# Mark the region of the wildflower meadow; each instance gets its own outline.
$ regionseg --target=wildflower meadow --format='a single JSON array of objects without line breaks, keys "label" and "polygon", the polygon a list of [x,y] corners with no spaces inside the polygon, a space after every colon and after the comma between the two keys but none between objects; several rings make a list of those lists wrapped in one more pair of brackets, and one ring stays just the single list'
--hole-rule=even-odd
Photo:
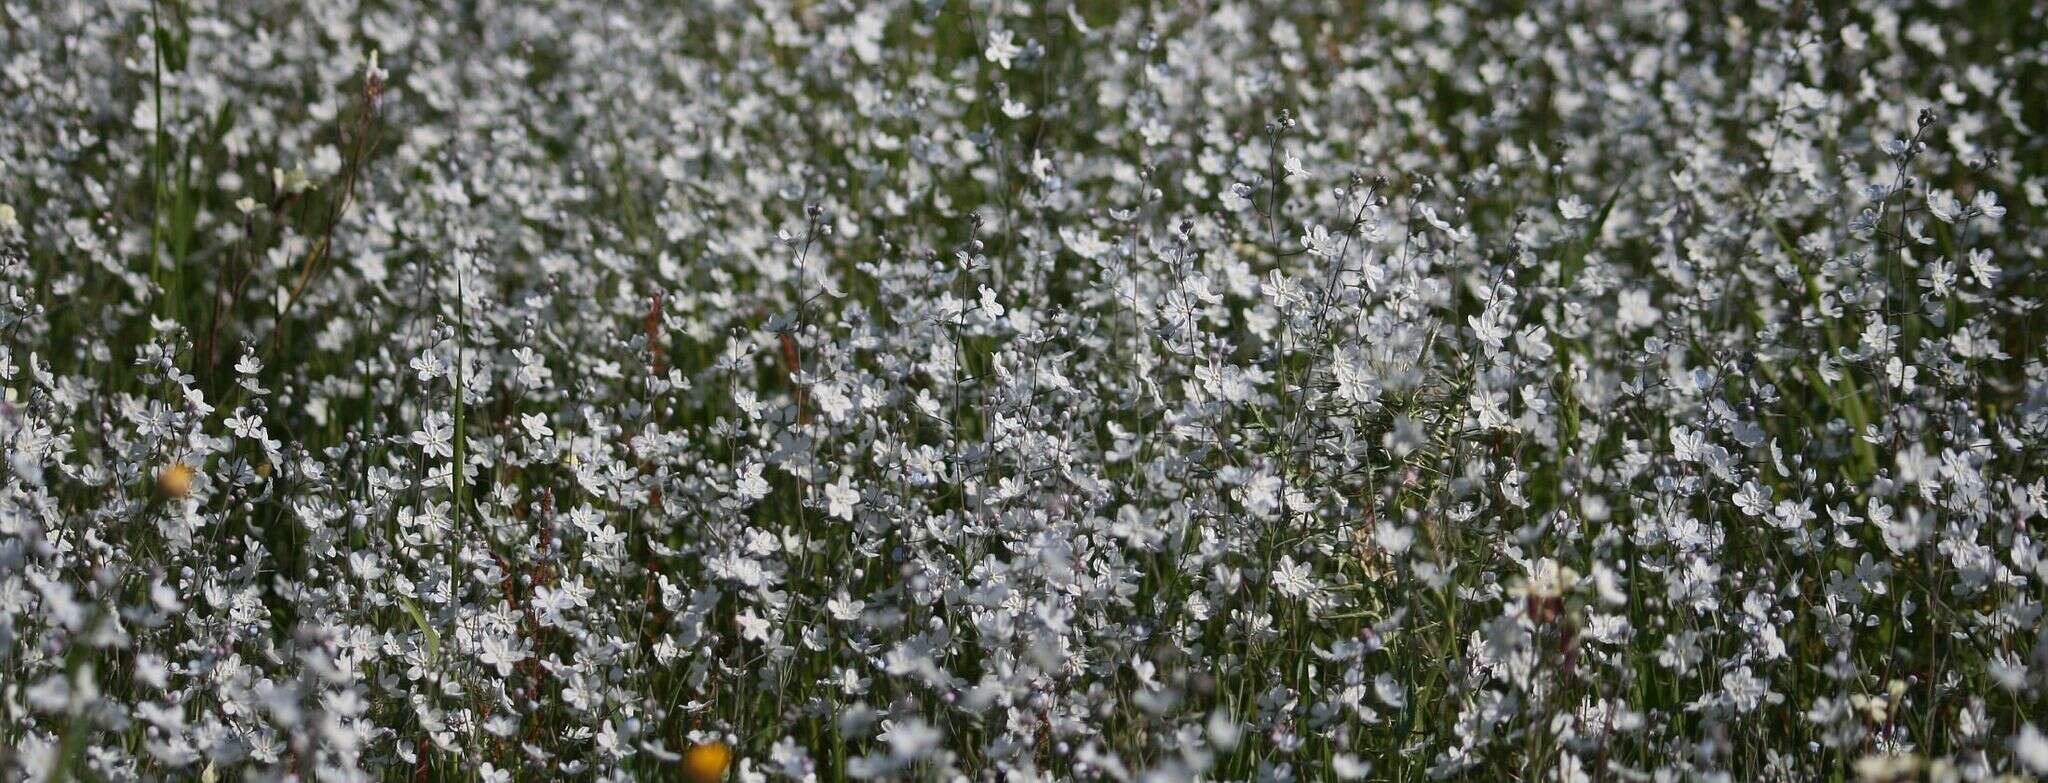
[{"label": "wildflower meadow", "polygon": [[1954,783],[2048,778],[2048,5],[2036,0],[758,0],[0,0],[0,781],[1409,781]]}]

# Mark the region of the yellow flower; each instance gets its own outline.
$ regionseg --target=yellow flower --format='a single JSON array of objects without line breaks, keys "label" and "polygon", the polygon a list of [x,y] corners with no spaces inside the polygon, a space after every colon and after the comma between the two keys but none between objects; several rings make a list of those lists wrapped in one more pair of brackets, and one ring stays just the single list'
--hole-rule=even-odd
[{"label": "yellow flower", "polygon": [[174,461],[158,471],[157,480],[158,488],[163,494],[172,498],[181,499],[190,494],[196,473],[195,469],[181,461]]},{"label": "yellow flower", "polygon": [[718,783],[724,779],[726,771],[732,761],[733,753],[730,747],[720,741],[696,745],[684,752],[680,763],[683,779],[691,783]]}]

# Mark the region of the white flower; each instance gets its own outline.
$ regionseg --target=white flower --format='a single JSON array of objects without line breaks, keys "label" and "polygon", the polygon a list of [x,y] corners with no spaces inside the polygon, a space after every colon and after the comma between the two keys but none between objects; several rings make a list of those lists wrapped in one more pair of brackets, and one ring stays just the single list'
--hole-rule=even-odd
[{"label": "white flower", "polygon": [[1704,433],[1697,432],[1683,425],[1672,427],[1668,436],[1674,450],[1674,457],[1681,462],[1701,462],[1706,449],[1706,442]]},{"label": "white flower", "polygon": [[1311,254],[1319,257],[1330,258],[1336,256],[1338,245],[1337,239],[1326,228],[1319,224],[1312,224],[1305,227],[1305,231],[1300,241],[1306,251]]},{"label": "white flower", "polygon": [[445,458],[452,457],[452,418],[448,413],[432,412],[423,417],[422,428],[412,434],[410,439],[413,444],[422,447],[428,456]]},{"label": "white flower", "polygon": [[747,501],[758,501],[766,497],[770,490],[769,484],[763,476],[763,466],[758,463],[749,463],[741,469],[737,487],[740,497]]},{"label": "white flower", "polygon": [[1272,573],[1273,587],[1288,598],[1301,599],[1313,594],[1318,588],[1308,565],[1296,563],[1290,556],[1284,554]]},{"label": "white flower", "polygon": [[1979,287],[1991,288],[1997,280],[2000,269],[1992,263],[1993,253],[1987,249],[1972,249],[1967,254],[1968,266],[1971,274]]},{"label": "white flower", "polygon": [[756,615],[750,608],[739,613],[735,618],[741,630],[742,638],[749,641],[764,642],[768,641],[770,637],[771,622]]},{"label": "white flower", "polygon": [[535,413],[527,413],[520,416],[522,428],[527,438],[537,442],[546,440],[554,435],[552,428],[548,425],[547,417],[543,414]]},{"label": "white flower", "polygon": [[1372,768],[1371,764],[1350,753],[1337,753],[1332,759],[1331,771],[1339,780],[1357,780],[1362,779],[1369,775]]},{"label": "white flower", "polygon": [[865,607],[865,602],[853,600],[844,591],[827,600],[826,606],[828,614],[836,620],[843,622],[849,622],[858,618]]},{"label": "white flower", "polygon": [[422,382],[429,382],[448,373],[449,365],[441,359],[439,355],[433,352],[427,352],[410,360],[409,365],[416,373],[418,380]]},{"label": "white flower", "polygon": [[849,521],[853,519],[855,507],[860,499],[860,494],[854,487],[850,476],[842,475],[837,483],[826,485],[825,492],[828,504],[828,514]]},{"label": "white flower", "polygon": [[785,778],[796,780],[807,780],[814,776],[815,765],[802,745],[793,737],[786,736],[776,742],[770,751],[769,762],[775,773]]},{"label": "white flower", "polygon": [[514,666],[530,657],[531,653],[522,643],[502,635],[494,634],[486,634],[482,640],[479,658],[486,665],[494,667],[501,677],[509,676]]},{"label": "white flower", "polygon": [[1617,315],[1618,324],[1625,329],[1635,329],[1654,326],[1658,321],[1662,313],[1653,306],[1650,291],[1642,289],[1631,289],[1620,292],[1617,299],[1618,304]]},{"label": "white flower", "polygon": [[1296,155],[1289,153],[1284,157],[1283,169],[1286,178],[1295,179],[1308,177],[1309,173],[1301,159]]},{"label": "white flower", "polygon": [[819,409],[831,422],[845,422],[856,409],[853,401],[838,383],[820,383],[813,388],[812,397]]},{"label": "white flower", "polygon": [[882,737],[889,745],[893,755],[901,759],[916,759],[925,757],[938,748],[945,736],[939,729],[920,719],[912,719],[891,724]]},{"label": "white flower", "polygon": [[244,438],[260,439],[265,437],[264,429],[261,421],[253,415],[243,415],[239,416],[229,416],[224,422],[237,437]]},{"label": "white flower", "polygon": [[1383,519],[1374,528],[1374,543],[1388,554],[1395,557],[1403,556],[1412,548],[1416,535],[1414,528],[1397,525]]},{"label": "white flower", "polygon": [[1978,190],[1973,199],[1971,205],[1977,213],[1990,220],[1995,221],[2002,219],[2006,213],[2006,208],[1998,203],[1998,197],[1996,193],[1989,190]]},{"label": "white flower", "polygon": [[1898,356],[1891,356],[1888,361],[1885,369],[1887,378],[1890,384],[1904,392],[1912,393],[1916,384],[1915,380],[1918,374],[1918,368],[1911,365],[1904,364]]},{"label": "white flower", "polygon": [[1011,68],[1013,59],[1023,52],[1022,47],[1014,43],[1014,33],[1008,30],[998,29],[991,31],[984,55],[987,60],[998,65],[1002,69],[1007,70]]},{"label": "white flower", "polygon": [[1734,494],[1733,501],[1744,514],[1754,517],[1760,517],[1769,513],[1771,492],[1770,488],[1759,485],[1753,482],[1745,482]]},{"label": "white flower", "polygon": [[2015,737],[2012,744],[2014,757],[2024,767],[2035,774],[2048,775],[2048,735],[2044,735],[2033,723],[2029,722],[2022,726],[2020,733]]},{"label": "white flower", "polygon": [[1251,207],[1252,203],[1250,196],[1254,191],[1252,187],[1243,183],[1234,183],[1224,189],[1219,197],[1222,207],[1228,212],[1241,212]]},{"label": "white flower", "polygon": [[1560,214],[1565,220],[1574,222],[1585,220],[1593,215],[1593,208],[1578,196],[1574,194],[1558,200],[1557,207]]},{"label": "white flower", "polygon": [[1560,597],[1579,583],[1581,575],[1575,570],[1547,557],[1539,559],[1531,565],[1528,575],[1514,592],[1531,599],[1547,599]]}]

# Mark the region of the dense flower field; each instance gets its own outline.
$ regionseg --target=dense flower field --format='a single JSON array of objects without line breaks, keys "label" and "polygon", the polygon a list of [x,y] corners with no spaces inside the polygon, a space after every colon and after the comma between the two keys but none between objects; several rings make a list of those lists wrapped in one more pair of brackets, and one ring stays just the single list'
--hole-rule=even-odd
[{"label": "dense flower field", "polygon": [[1951,781],[2048,778],[2048,136],[2048,7],[2029,0],[1630,2],[777,0],[770,2],[4,0],[0,24],[0,780]]}]

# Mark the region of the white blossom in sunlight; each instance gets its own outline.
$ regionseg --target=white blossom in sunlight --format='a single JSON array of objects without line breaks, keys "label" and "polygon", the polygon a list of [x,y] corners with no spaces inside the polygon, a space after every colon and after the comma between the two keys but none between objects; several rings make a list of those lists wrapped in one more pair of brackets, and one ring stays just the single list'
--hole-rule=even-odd
[{"label": "white blossom in sunlight", "polygon": [[2044,8],[1915,0],[1790,4],[1384,2],[1024,3],[998,1],[110,3],[16,3],[0,13],[0,780],[1320,781],[1324,780],[1999,781],[2047,777],[2048,383]]}]

